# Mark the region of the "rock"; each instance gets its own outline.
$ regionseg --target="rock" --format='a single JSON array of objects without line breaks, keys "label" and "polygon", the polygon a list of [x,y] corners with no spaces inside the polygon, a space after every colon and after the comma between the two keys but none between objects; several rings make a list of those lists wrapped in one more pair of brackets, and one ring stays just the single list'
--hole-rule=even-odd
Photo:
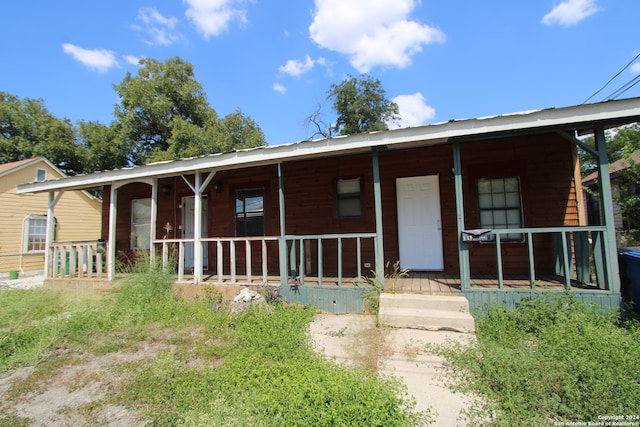
[{"label": "rock", "polygon": [[262,295],[247,288],[243,288],[236,297],[234,297],[230,304],[229,309],[231,314],[238,314],[248,309],[253,306],[258,306],[262,308],[267,308],[268,305],[265,299]]}]

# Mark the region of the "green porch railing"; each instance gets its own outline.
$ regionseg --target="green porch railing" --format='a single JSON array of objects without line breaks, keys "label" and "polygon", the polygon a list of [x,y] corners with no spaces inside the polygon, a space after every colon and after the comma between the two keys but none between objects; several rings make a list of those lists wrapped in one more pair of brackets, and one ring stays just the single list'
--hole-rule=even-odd
[{"label": "green porch railing", "polygon": [[[343,247],[345,241],[355,240],[356,276],[356,283],[360,286],[362,279],[362,244],[364,239],[372,241],[373,259],[370,261],[374,262],[377,257],[376,233],[350,233],[348,234],[299,235],[291,235],[285,236],[289,257],[286,270],[290,279],[299,281],[299,285],[304,285],[305,280],[307,255],[305,249],[305,242],[314,243],[317,254],[316,265],[316,273],[318,285],[322,286],[325,275],[324,268],[325,259],[324,258],[325,247],[324,243],[328,240],[336,240],[336,269],[337,285],[342,287],[344,278],[343,257]],[[298,258],[296,254],[300,254]]]},{"label": "green porch railing", "polygon": [[535,288],[536,284],[535,256],[533,236],[537,234],[551,234],[554,251],[554,264],[553,269],[555,274],[563,277],[565,288],[571,289],[571,279],[585,284],[590,283],[591,271],[593,271],[598,288],[604,290],[611,290],[611,285],[607,279],[605,257],[605,238],[606,226],[593,226],[589,227],[577,226],[575,227],[519,228],[483,230],[482,234],[475,230],[463,230],[463,240],[495,244],[498,289],[504,289],[503,263],[502,254],[503,236],[508,235],[521,235],[522,239],[517,243],[526,243],[527,247],[529,281],[531,290]]}]

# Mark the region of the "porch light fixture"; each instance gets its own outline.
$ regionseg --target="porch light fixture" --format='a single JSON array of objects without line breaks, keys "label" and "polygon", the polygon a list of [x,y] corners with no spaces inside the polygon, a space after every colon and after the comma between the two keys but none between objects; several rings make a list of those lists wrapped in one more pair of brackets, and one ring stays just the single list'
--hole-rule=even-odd
[{"label": "porch light fixture", "polygon": [[222,191],[223,183],[221,181],[218,181],[214,182],[214,188],[216,193],[221,193]]},{"label": "porch light fixture", "polygon": [[162,191],[163,195],[168,196],[170,195],[171,191],[171,186],[167,184],[166,184],[162,186]]}]

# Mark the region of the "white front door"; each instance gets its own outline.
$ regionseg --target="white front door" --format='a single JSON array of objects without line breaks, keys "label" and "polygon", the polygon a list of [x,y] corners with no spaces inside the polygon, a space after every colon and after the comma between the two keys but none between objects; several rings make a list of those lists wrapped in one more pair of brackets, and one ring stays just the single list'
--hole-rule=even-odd
[{"label": "white front door", "polygon": [[[195,196],[192,196],[182,198],[182,238],[194,238],[194,233]],[[189,242],[185,243],[184,254],[184,264],[185,268],[194,268],[194,244]],[[202,206],[201,237],[207,237],[207,215],[208,209],[206,196],[203,196],[202,201]],[[203,256],[203,268],[207,268],[207,245],[204,245]]]},{"label": "white front door", "polygon": [[439,179],[437,175],[402,178],[396,179],[400,267],[412,270],[443,270],[443,254],[439,186]]}]

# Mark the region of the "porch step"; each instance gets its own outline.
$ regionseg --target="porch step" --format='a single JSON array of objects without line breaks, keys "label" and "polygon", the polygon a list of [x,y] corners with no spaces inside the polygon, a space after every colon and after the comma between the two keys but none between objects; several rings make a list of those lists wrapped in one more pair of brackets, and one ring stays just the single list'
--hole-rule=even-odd
[{"label": "porch step", "polygon": [[460,332],[473,332],[475,328],[475,322],[469,311],[469,301],[463,296],[449,296],[414,294],[399,294],[381,293],[378,320],[381,325],[393,327],[433,330],[452,330]]}]

